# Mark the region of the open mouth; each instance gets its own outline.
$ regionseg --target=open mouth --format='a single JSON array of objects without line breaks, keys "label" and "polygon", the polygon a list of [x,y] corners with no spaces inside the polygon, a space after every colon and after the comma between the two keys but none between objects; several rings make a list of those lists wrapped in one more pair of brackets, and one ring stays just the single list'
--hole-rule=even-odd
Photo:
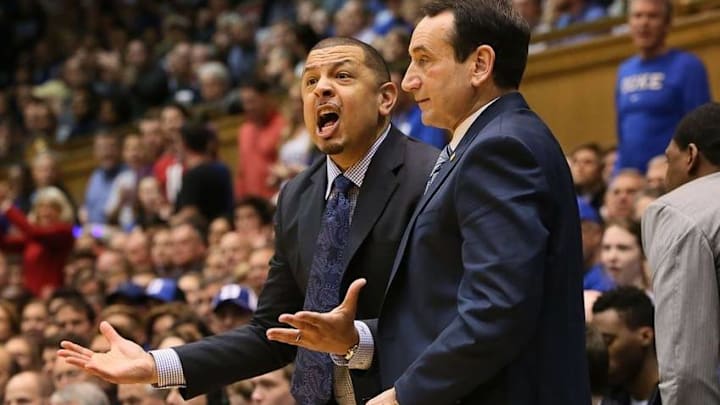
[{"label": "open mouth", "polygon": [[317,121],[318,130],[318,134],[323,137],[329,137],[338,125],[340,118],[338,113],[334,111],[323,111],[325,112],[320,112]]}]

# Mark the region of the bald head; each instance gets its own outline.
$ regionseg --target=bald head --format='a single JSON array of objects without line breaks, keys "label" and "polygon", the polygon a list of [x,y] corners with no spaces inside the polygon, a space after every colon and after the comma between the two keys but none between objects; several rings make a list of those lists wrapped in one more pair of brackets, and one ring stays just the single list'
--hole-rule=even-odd
[{"label": "bald head", "polygon": [[45,404],[50,394],[51,388],[49,383],[40,373],[32,371],[18,373],[8,381],[5,391],[5,404],[14,404],[37,405]]}]

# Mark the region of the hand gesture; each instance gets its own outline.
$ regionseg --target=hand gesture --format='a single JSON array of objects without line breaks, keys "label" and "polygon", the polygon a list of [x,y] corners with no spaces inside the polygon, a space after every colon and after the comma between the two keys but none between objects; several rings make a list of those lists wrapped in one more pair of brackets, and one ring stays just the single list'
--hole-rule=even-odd
[{"label": "hand gesture", "polygon": [[157,373],[154,358],[137,344],[120,336],[108,322],[101,322],[100,331],[110,344],[110,351],[106,353],[97,353],[69,341],[60,342],[62,348],[58,352],[58,356],[62,357],[69,363],[79,367],[90,374],[97,376],[109,382],[117,384],[157,383]]},{"label": "hand gesture", "polygon": [[357,303],[360,291],[366,283],[366,279],[358,279],[351,284],[342,303],[331,311],[327,313],[320,313],[308,311],[301,311],[294,314],[284,314],[279,317],[279,321],[290,325],[296,328],[271,328],[266,331],[268,339],[277,341],[315,351],[340,355],[344,355],[350,347],[358,343],[359,337],[354,325]]}]

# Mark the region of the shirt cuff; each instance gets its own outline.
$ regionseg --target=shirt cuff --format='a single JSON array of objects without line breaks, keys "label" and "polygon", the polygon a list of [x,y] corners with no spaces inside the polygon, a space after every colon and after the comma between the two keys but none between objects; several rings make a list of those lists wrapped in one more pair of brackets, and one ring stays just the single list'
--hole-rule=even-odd
[{"label": "shirt cuff", "polygon": [[164,388],[185,387],[186,383],[181,362],[176,351],[172,349],[163,349],[159,350],[153,350],[149,352],[154,358],[156,365],[158,381],[156,385],[157,388]]},{"label": "shirt cuff", "polygon": [[349,362],[342,356],[331,354],[332,361],[338,366],[347,367],[351,369],[367,370],[371,367],[374,354],[374,341],[369,328],[366,324],[360,321],[354,321],[354,325],[358,333],[359,337],[358,349],[350,360]]}]

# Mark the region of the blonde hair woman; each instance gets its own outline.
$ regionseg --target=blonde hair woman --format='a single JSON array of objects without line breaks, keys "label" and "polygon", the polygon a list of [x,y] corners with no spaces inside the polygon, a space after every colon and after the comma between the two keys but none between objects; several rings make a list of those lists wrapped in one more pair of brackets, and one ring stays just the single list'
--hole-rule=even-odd
[{"label": "blonde hair woman", "polygon": [[7,195],[0,195],[0,215],[5,216],[10,223],[18,230],[14,233],[3,235],[0,239],[0,248],[4,251],[13,251],[22,253],[23,259],[22,268],[23,286],[38,297],[47,298],[53,290],[62,285],[63,281],[63,270],[66,261],[73,248],[74,240],[72,230],[74,215],[70,203],[62,192],[55,187],[43,187],[36,192],[29,215],[26,217],[21,210],[13,206],[11,201]]}]

